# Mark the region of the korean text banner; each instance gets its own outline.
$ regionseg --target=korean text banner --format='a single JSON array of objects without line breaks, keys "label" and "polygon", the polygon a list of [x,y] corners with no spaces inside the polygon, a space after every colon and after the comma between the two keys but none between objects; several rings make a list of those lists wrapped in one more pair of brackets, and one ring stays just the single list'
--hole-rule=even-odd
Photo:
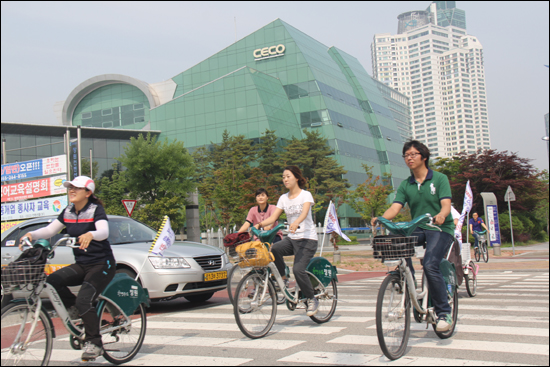
[{"label": "korean text banner", "polygon": [[6,203],[1,205],[1,215],[2,221],[18,220],[51,215],[59,215],[62,210],[67,206],[67,198],[66,194],[61,196],[57,196],[21,202],[11,203]]},{"label": "korean text banner", "polygon": [[50,175],[64,173],[68,172],[67,171],[66,155],[59,155],[57,156],[34,160],[7,164],[1,166],[1,181],[8,181],[17,180]]},{"label": "korean text banner", "polygon": [[54,195],[66,194],[67,191],[63,184],[66,179],[66,175],[59,176],[55,176],[36,180],[1,186],[1,202],[19,201],[24,200],[37,198]]},{"label": "korean text banner", "polygon": [[2,222],[1,225],[1,233],[2,233],[7,230],[23,222],[24,221],[14,221],[10,222]]}]

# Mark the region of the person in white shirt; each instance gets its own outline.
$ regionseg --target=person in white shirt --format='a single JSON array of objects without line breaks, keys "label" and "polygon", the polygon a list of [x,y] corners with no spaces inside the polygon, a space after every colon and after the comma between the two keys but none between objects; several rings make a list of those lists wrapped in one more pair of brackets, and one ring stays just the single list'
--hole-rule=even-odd
[{"label": "person in white shirt", "polygon": [[257,224],[257,228],[267,227],[277,220],[283,211],[286,213],[290,234],[281,241],[274,244],[271,249],[275,259],[275,265],[288,286],[288,280],[285,275],[285,269],[284,256],[294,255],[293,273],[300,288],[307,299],[307,316],[314,316],[318,310],[319,302],[314,296],[314,291],[306,271],[306,267],[315,254],[318,244],[316,229],[312,216],[311,209],[314,203],[311,193],[303,189],[307,183],[298,166],[286,166],[283,173],[283,184],[290,191],[280,197],[275,211],[270,217]]}]

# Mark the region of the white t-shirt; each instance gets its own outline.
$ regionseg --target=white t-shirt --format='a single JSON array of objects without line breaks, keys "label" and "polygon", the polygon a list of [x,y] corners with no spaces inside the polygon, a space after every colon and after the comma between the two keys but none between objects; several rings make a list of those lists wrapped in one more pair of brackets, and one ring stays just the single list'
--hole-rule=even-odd
[{"label": "white t-shirt", "polygon": [[289,192],[281,196],[277,204],[277,208],[284,210],[286,214],[288,223],[291,224],[295,222],[302,213],[303,205],[307,202],[311,203],[308,215],[306,217],[294,234],[289,233],[288,237],[294,240],[299,239],[305,239],[318,240],[315,225],[312,218],[312,213],[311,209],[314,204],[314,200],[310,192],[303,189],[295,199],[289,199]]}]

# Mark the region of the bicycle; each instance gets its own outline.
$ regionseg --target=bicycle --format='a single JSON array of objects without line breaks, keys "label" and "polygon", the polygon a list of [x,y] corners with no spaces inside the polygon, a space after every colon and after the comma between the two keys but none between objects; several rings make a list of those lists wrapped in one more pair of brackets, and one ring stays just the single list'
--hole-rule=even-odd
[{"label": "bicycle", "polygon": [[472,261],[471,258],[470,243],[462,243],[462,263],[464,274],[465,283],[467,292],[470,297],[475,297],[477,293],[477,275],[479,270],[479,266]]},{"label": "bicycle", "polygon": [[[15,277],[2,271],[2,295],[19,290],[31,292],[23,299],[15,299],[1,310],[2,345],[2,366],[13,365],[48,365],[52,350],[55,333],[52,317],[59,316],[63,325],[70,334],[70,346],[76,350],[82,349],[85,332],[81,319],[72,320],[55,289],[46,282],[45,268],[47,264],[26,266],[22,276]],[[149,307],[148,291],[126,274],[116,274],[114,278],[98,297],[96,308],[99,319],[104,351],[103,358],[114,364],[120,364],[130,361],[137,355],[144,341],[147,323],[145,307]],[[67,242],[67,247],[79,248],[74,237],[63,237],[52,246],[49,255],[53,255],[56,248],[63,242]],[[43,305],[40,294],[44,291],[56,310],[50,314]],[[24,238],[26,245],[32,246],[26,237]]]},{"label": "bicycle", "polygon": [[479,232],[480,231],[475,231],[478,235],[479,236],[478,243],[478,247],[474,247],[474,253],[476,261],[479,262],[482,255],[485,263],[487,263],[489,259],[489,255],[487,245],[486,230],[483,231]]},{"label": "bicycle", "polygon": [[422,321],[424,315],[427,325],[431,324],[437,336],[442,339],[449,338],[453,333],[456,326],[458,311],[458,303],[457,280],[454,265],[445,259],[441,261],[440,266],[445,282],[453,323],[450,330],[442,332],[436,330],[437,316],[434,311],[428,290],[428,283],[424,273],[422,279],[422,290],[417,292],[412,274],[405,260],[415,254],[415,248],[418,238],[409,236],[417,226],[424,223],[440,230],[438,226],[432,225],[432,218],[428,213],[409,222],[393,223],[381,216],[376,220],[397,236],[381,236],[373,238],[373,257],[379,259],[389,267],[396,266],[383,281],[379,290],[376,306],[376,327],[379,344],[385,356],[390,360],[394,360],[403,356],[407,346],[410,333],[410,310],[411,302],[414,307],[415,319]]},{"label": "bicycle", "polygon": [[[252,267],[247,266],[247,263],[236,253],[236,247],[240,245],[251,241],[251,239],[239,242],[231,246],[227,247],[227,251],[228,255],[235,260],[234,266],[228,272],[227,289],[229,301],[232,305],[234,302],[236,288],[241,279],[252,270]],[[276,236],[278,231],[259,231],[257,237],[262,243],[267,243],[271,245]],[[277,286],[276,288],[277,292],[277,303],[282,304],[286,302],[286,299],[284,295]],[[284,224],[279,224],[277,227],[279,230],[285,228]],[[286,266],[286,275],[289,276],[289,270]]]},{"label": "bicycle", "polygon": [[[247,252],[243,261],[247,261],[252,269],[238,284],[234,303],[234,314],[239,329],[248,337],[253,339],[260,338],[268,334],[275,322],[277,310],[275,284],[278,285],[285,297],[287,308],[291,311],[298,309],[306,309],[306,300],[303,296],[298,284],[293,288],[287,288],[273,261],[273,258],[266,245],[264,254],[253,253],[257,251]],[[308,274],[314,290],[314,295],[319,301],[319,306],[317,314],[309,317],[318,324],[328,322],[334,314],[337,304],[337,270],[328,260],[322,257],[313,257],[307,267],[306,273]],[[263,233],[253,227],[252,232],[259,238],[275,233],[280,229],[281,224],[276,227]]]}]

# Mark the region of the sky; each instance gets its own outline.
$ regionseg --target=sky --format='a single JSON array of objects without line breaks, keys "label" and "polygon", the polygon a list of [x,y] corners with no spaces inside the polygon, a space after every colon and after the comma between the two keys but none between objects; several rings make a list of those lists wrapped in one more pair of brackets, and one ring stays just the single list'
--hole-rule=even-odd
[{"label": "sky", "polygon": [[[89,78],[103,74],[122,74],[150,83],[164,81],[180,73],[278,18],[328,46],[335,46],[356,57],[372,76],[372,67],[370,45],[375,33],[397,33],[397,16],[406,11],[427,9],[431,1],[321,2],[115,2],[23,2],[1,1],[1,121],[56,125],[60,124],[53,111],[54,102],[65,100],[72,90]],[[487,96],[492,148],[501,151],[516,152],[520,157],[530,159],[537,169],[548,169],[549,161],[546,142],[540,139],[546,135],[543,115],[549,112],[549,46],[549,2],[456,1],[456,6],[466,12],[467,32],[477,37],[484,49]]]}]

